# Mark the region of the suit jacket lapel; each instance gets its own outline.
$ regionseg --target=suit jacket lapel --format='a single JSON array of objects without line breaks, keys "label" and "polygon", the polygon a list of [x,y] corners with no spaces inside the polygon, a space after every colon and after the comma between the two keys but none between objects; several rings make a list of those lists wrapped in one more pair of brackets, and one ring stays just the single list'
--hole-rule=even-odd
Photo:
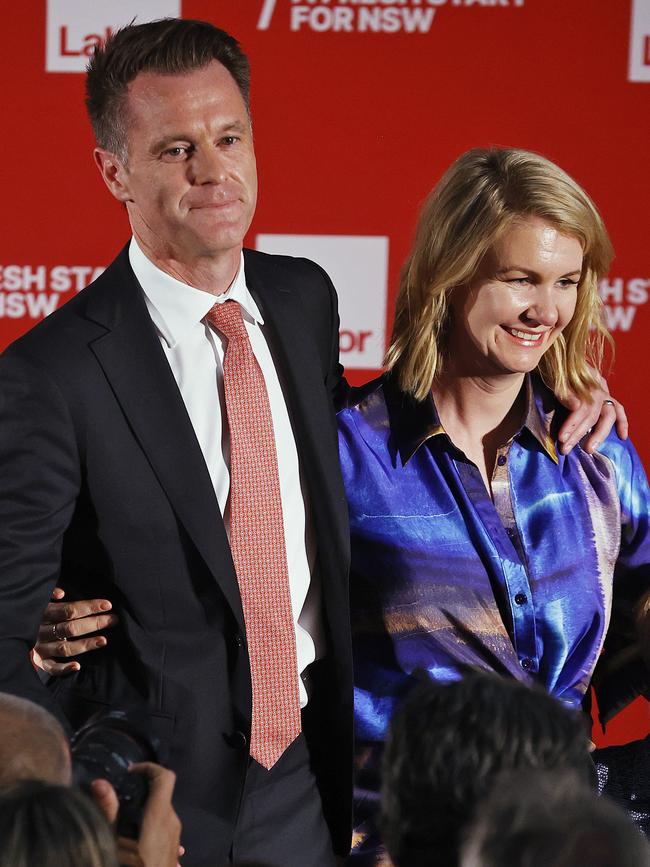
[{"label": "suit jacket lapel", "polygon": [[314,345],[298,293],[280,284],[273,284],[252,259],[248,255],[245,262],[247,285],[259,306],[264,320],[264,332],[270,346],[283,389],[313,509],[326,519],[328,534],[337,533],[341,536],[339,543],[346,549],[348,542],[347,523],[338,521],[332,501],[333,496],[345,503],[342,485],[334,483],[340,478],[336,430],[331,407],[331,399],[325,388],[323,364]]},{"label": "suit jacket lapel", "polygon": [[270,347],[283,388],[299,450],[304,444],[302,435],[307,427],[312,435],[311,439],[318,438],[317,433],[323,423],[331,424],[329,417],[322,418],[324,385],[318,374],[321,368],[321,364],[305,332],[305,323],[298,299],[292,290],[283,286],[269,284],[247,258],[246,263],[247,285],[258,304],[264,320],[263,330]]},{"label": "suit jacket lapel", "polygon": [[117,399],[173,508],[222,590],[243,631],[243,616],[238,586],[224,525],[206,465],[183,401],[149,315],[139,286],[130,267],[126,248],[102,276],[86,307],[86,316],[108,329],[106,334],[92,342],[90,348],[101,365]]}]

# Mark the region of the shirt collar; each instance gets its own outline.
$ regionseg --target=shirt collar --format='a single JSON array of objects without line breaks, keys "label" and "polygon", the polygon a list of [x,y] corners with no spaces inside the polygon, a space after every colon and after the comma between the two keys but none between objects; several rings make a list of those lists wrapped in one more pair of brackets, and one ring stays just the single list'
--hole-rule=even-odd
[{"label": "shirt collar", "polygon": [[240,264],[234,280],[226,291],[218,296],[191,286],[177,279],[160,269],[144,254],[133,237],[129,247],[130,264],[143,291],[149,312],[156,328],[170,348],[174,348],[206,315],[215,303],[222,303],[228,300],[237,301],[241,306],[244,319],[260,325],[264,324],[259,309],[246,286],[243,251],[240,255]]},{"label": "shirt collar", "polygon": [[[423,401],[417,401],[411,396],[401,392],[394,378],[389,374],[384,379],[384,391],[388,412],[391,432],[404,466],[413,455],[428,439],[438,436],[448,436],[440,420],[431,391]],[[554,438],[551,431],[554,415],[553,401],[549,400],[547,390],[541,385],[537,390],[529,373],[525,379],[526,399],[524,420],[519,433],[525,428],[532,434],[552,460],[557,464],[558,459]]]},{"label": "shirt collar", "polygon": [[536,388],[532,375],[527,374],[525,379],[526,395],[526,414],[523,425],[537,440],[544,450],[555,463],[559,463],[553,432],[553,424],[555,413],[555,401],[550,394],[549,390],[540,383],[540,387]]}]

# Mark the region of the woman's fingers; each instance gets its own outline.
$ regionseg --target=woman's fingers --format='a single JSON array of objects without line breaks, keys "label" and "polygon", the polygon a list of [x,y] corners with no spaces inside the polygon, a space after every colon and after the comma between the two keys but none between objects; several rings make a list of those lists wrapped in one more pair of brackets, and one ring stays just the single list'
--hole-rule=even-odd
[{"label": "woman's fingers", "polygon": [[73,639],[110,628],[118,623],[118,617],[112,613],[102,615],[92,615],[72,620],[64,619],[54,622],[50,621],[42,623],[39,629],[37,646],[40,652],[40,645],[47,643]]},{"label": "woman's fingers", "polygon": [[45,611],[43,623],[60,623],[66,621],[71,621],[85,618],[90,616],[103,614],[111,610],[112,606],[111,601],[104,599],[93,599],[89,600],[84,600],[60,602],[55,601],[48,603]]},{"label": "woman's fingers", "polygon": [[620,402],[613,398],[605,391],[600,391],[598,396],[593,403],[580,402],[574,397],[564,401],[565,406],[570,410],[570,414],[559,431],[560,451],[566,455],[575,445],[586,437],[582,447],[591,454],[607,437],[615,424],[618,436],[622,439],[626,439],[628,435],[628,422],[624,407]]},{"label": "woman's fingers", "polygon": [[114,613],[99,613],[111,608],[109,600],[84,600],[76,602],[58,602],[49,604],[39,630],[37,643],[32,651],[32,663],[53,677],[64,675],[80,670],[80,664],[77,660],[63,661],[61,659],[76,657],[93,650],[106,646],[108,640],[105,636],[95,634],[114,626],[120,621]]},{"label": "woman's fingers", "polygon": [[628,424],[624,406],[613,398],[607,398],[602,403],[599,414],[590,433],[582,447],[589,453],[593,453],[596,449],[606,438],[615,424],[618,436],[622,439],[626,439],[628,434]]}]

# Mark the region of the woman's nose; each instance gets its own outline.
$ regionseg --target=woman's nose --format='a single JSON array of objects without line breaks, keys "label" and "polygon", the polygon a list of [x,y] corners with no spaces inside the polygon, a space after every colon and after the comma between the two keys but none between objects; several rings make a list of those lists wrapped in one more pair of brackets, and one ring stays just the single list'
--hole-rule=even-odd
[{"label": "woman's nose", "polygon": [[523,315],[527,322],[534,323],[550,327],[556,323],[558,316],[557,306],[552,289],[540,286],[536,288],[534,297],[530,299],[530,303]]}]

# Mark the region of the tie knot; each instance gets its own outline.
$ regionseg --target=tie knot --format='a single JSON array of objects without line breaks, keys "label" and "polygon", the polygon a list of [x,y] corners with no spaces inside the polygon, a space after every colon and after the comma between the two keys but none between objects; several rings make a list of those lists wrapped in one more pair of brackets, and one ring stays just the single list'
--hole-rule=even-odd
[{"label": "tie knot", "polygon": [[237,340],[248,339],[247,333],[243,319],[240,305],[235,301],[229,301],[219,303],[215,303],[207,315],[207,320],[219,330],[229,341],[233,339]]}]

